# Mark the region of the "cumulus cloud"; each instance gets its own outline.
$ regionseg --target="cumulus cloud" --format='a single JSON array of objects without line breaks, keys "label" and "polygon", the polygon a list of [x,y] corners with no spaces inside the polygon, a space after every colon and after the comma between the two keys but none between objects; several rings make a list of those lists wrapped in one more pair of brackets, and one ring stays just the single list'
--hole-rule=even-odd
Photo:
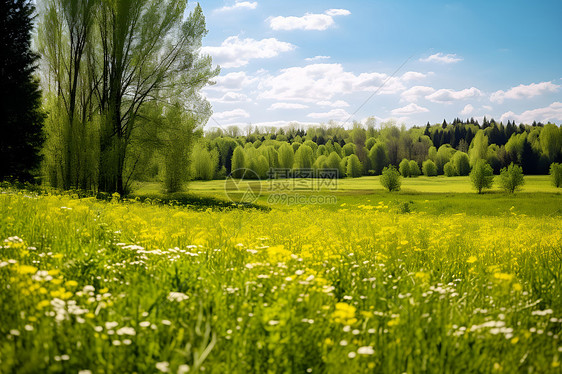
[{"label": "cumulus cloud", "polygon": [[406,90],[401,93],[401,101],[414,102],[415,102],[421,98],[426,96],[435,92],[435,89],[431,87],[425,86],[414,86]]},{"label": "cumulus cloud", "polygon": [[524,112],[518,115],[511,111],[507,112],[502,115],[500,120],[503,122],[510,120],[520,123],[530,124],[534,121],[544,122],[562,122],[562,102],[554,102],[547,107],[530,110]]},{"label": "cumulus cloud", "polygon": [[493,102],[502,103],[506,99],[523,99],[530,98],[544,94],[549,93],[553,93],[559,91],[560,85],[553,84],[550,80],[549,82],[533,83],[526,85],[521,84],[506,91],[499,90],[493,93],[489,99]]},{"label": "cumulus cloud", "polygon": [[474,109],[474,108],[471,104],[467,104],[460,113],[462,115],[468,115],[472,113]]},{"label": "cumulus cloud", "polygon": [[446,55],[440,52],[432,55],[426,58],[420,58],[420,61],[425,62],[433,62],[449,64],[451,63],[455,63],[463,60],[463,58],[459,57],[455,54],[446,54]]},{"label": "cumulus cloud", "polygon": [[429,75],[419,72],[418,72],[411,71],[407,72],[402,75],[402,80],[408,82],[406,81],[418,80],[426,78]]},{"label": "cumulus cloud", "polygon": [[281,102],[279,103],[275,103],[271,105],[268,109],[269,110],[273,110],[284,109],[288,110],[295,109],[305,109],[310,107],[308,106],[303,104],[293,103],[287,103]]},{"label": "cumulus cloud", "polygon": [[345,101],[341,100],[337,100],[333,102],[323,100],[325,101],[320,101],[316,103],[316,105],[323,106],[333,107],[338,108],[345,107],[349,107],[349,104]]},{"label": "cumulus cloud", "polygon": [[284,52],[292,51],[295,47],[293,44],[280,41],[274,38],[256,40],[249,38],[241,39],[237,36],[232,36],[224,40],[220,46],[207,46],[202,48],[202,53],[211,55],[215,61],[224,68],[231,68],[244,66],[248,64],[251,59],[266,59],[275,57]]},{"label": "cumulus cloud", "polygon": [[247,95],[241,93],[233,92],[228,92],[225,94],[220,98],[208,98],[208,100],[214,103],[235,103],[246,102],[251,101]]},{"label": "cumulus cloud", "polygon": [[258,6],[258,2],[242,1],[237,0],[234,5],[230,6],[225,6],[221,8],[217,9],[217,11],[228,11],[240,9],[254,9]]},{"label": "cumulus cloud", "polygon": [[320,120],[345,120],[347,119],[351,116],[348,112],[343,109],[333,109],[332,111],[326,112],[312,113],[308,114],[308,117]]},{"label": "cumulus cloud", "polygon": [[378,89],[386,82],[385,86],[380,89],[379,94],[396,94],[405,89],[402,79],[398,77],[391,77],[383,73],[362,73],[358,75],[345,71],[341,64],[313,64],[302,67],[294,67],[283,69],[278,75],[264,77],[258,86],[262,91],[260,98],[280,100],[299,100],[307,102],[330,101],[334,96],[354,93],[360,91],[372,92]]},{"label": "cumulus cloud", "polygon": [[392,114],[396,116],[407,116],[413,114],[420,113],[429,112],[429,110],[414,103],[411,103],[401,108],[397,108],[391,111]]},{"label": "cumulus cloud", "polygon": [[229,73],[223,76],[220,76],[215,79],[216,83],[215,85],[209,86],[205,90],[231,91],[239,91],[257,82],[258,79],[247,75],[246,73],[241,71],[242,72],[235,72]]},{"label": "cumulus cloud", "polygon": [[441,89],[433,93],[426,96],[426,99],[436,103],[449,103],[453,101],[463,100],[477,97],[482,96],[482,92],[478,89],[472,86],[471,88],[458,91],[453,90],[449,89]]},{"label": "cumulus cloud", "polygon": [[323,56],[319,55],[321,56],[310,57],[312,58],[306,58],[305,61],[311,62],[316,61],[328,59],[332,58],[329,56]]},{"label": "cumulus cloud", "polygon": [[322,14],[318,14],[308,13],[301,17],[291,16],[286,17],[282,16],[272,17],[268,19],[270,27],[274,30],[310,30],[323,31],[335,24],[333,17],[338,16],[346,16],[352,13],[344,9],[331,9]]},{"label": "cumulus cloud", "polygon": [[242,109],[233,109],[235,110],[221,112],[213,114],[213,117],[218,120],[228,120],[236,118],[249,118],[250,114],[246,111]]}]

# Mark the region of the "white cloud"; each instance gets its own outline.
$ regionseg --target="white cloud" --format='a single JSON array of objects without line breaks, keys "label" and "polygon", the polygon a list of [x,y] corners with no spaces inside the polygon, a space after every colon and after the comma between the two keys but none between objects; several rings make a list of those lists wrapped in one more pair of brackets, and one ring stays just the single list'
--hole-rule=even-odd
[{"label": "white cloud", "polygon": [[441,89],[433,93],[426,96],[426,99],[436,103],[449,103],[449,102],[482,96],[482,92],[474,87],[470,87],[472,88],[456,91],[449,89]]},{"label": "white cloud", "polygon": [[314,56],[316,57],[307,58],[304,60],[310,62],[322,60],[328,59],[332,58],[329,56]]},{"label": "white cloud", "polygon": [[222,42],[221,46],[206,46],[201,49],[202,53],[211,55],[215,61],[224,68],[229,68],[245,66],[253,59],[264,59],[276,57],[281,53],[293,50],[296,47],[290,43],[280,41],[274,38],[256,40],[249,38],[241,39],[237,36],[231,36]]},{"label": "white cloud", "polygon": [[341,64],[313,64],[302,67],[293,67],[281,70],[280,75],[264,77],[259,84],[259,88],[262,92],[260,98],[279,100],[298,100],[308,102],[328,101],[335,97],[360,91],[373,92],[386,83],[380,90],[378,94],[396,94],[406,89],[400,77],[391,77],[383,73],[362,73],[358,75],[344,70]]},{"label": "white cloud", "polygon": [[460,113],[462,115],[468,115],[472,113],[474,109],[474,108],[471,104],[467,104],[464,108]]},{"label": "white cloud", "polygon": [[223,76],[218,76],[215,80],[217,84],[210,86],[206,87],[206,90],[231,91],[239,91],[257,82],[259,80],[247,75],[246,73],[241,71],[242,72],[235,72],[229,73]]},{"label": "white cloud", "polygon": [[348,112],[343,109],[334,109],[328,112],[312,113],[308,114],[308,117],[321,120],[346,120],[351,116]]},{"label": "white cloud", "polygon": [[346,16],[352,13],[344,9],[331,9],[322,14],[318,14],[308,13],[301,17],[292,16],[284,17],[283,16],[271,17],[268,19],[270,27],[274,30],[311,30],[322,31],[327,29],[335,23],[333,17],[336,16]]},{"label": "white cloud", "polygon": [[349,105],[346,101],[340,100],[338,100],[333,102],[329,101],[320,101],[315,104],[321,106],[336,107],[334,108],[343,107],[349,107]]},{"label": "white cloud", "polygon": [[511,111],[507,112],[502,115],[500,120],[504,122],[511,120],[520,123],[530,124],[534,121],[538,121],[544,123],[549,121],[558,123],[562,122],[562,102],[554,102],[547,107],[530,110],[524,112],[518,115]]},{"label": "white cloud", "polygon": [[236,118],[249,118],[250,114],[246,111],[242,109],[236,109],[234,110],[221,112],[213,114],[212,118],[213,117],[217,120],[228,120]]},{"label": "white cloud", "polygon": [[208,100],[214,103],[235,103],[246,102],[251,101],[247,95],[241,93],[231,92],[227,92],[220,98],[208,98]]},{"label": "white cloud", "polygon": [[237,0],[234,5],[230,6],[225,6],[219,9],[216,10],[219,11],[227,11],[239,9],[254,9],[258,6],[258,2],[242,1]]},{"label": "white cloud", "polygon": [[397,108],[391,111],[392,114],[396,116],[407,116],[413,114],[420,113],[429,112],[429,110],[414,103],[411,103],[401,108]]},{"label": "white cloud", "polygon": [[422,73],[418,72],[411,71],[404,73],[401,78],[404,81],[418,80],[426,78],[429,75],[427,74]]},{"label": "white cloud", "polygon": [[415,102],[421,98],[426,96],[435,92],[435,89],[431,87],[425,86],[414,86],[402,92],[401,97],[401,101],[414,102]]},{"label": "white cloud", "polygon": [[352,13],[348,10],[344,9],[329,9],[324,13],[330,16],[346,16],[351,14]]},{"label": "white cloud", "polygon": [[308,106],[303,104],[293,103],[287,103],[281,102],[279,103],[275,103],[271,105],[268,109],[269,110],[288,109],[286,110],[297,109],[305,109],[310,107]]},{"label": "white cloud", "polygon": [[456,54],[448,54],[446,55],[440,52],[441,53],[434,54],[426,58],[420,58],[420,61],[425,62],[433,62],[444,63],[446,64],[458,62],[463,60],[463,58],[459,57],[458,58]]},{"label": "white cloud", "polygon": [[493,102],[502,103],[506,99],[523,99],[530,98],[541,95],[547,93],[553,93],[559,91],[560,85],[553,84],[550,80],[549,82],[533,83],[526,85],[521,84],[521,85],[512,88],[507,91],[500,90],[493,93],[489,99]]}]

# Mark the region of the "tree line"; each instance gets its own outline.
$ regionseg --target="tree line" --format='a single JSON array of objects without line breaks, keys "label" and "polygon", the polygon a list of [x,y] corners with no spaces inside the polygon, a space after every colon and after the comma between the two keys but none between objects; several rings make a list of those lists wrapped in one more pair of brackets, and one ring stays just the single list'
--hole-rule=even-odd
[{"label": "tree line", "polygon": [[409,128],[399,127],[392,122],[385,122],[376,126],[372,120],[365,125],[356,122],[350,130],[333,124],[305,129],[295,125],[284,128],[258,129],[249,127],[243,135],[239,128],[216,129],[207,133],[197,142],[196,150],[192,155],[192,175],[194,179],[204,179],[221,178],[238,169],[247,168],[254,170],[260,178],[268,178],[269,168],[292,169],[336,169],[341,177],[357,177],[365,175],[380,175],[385,167],[393,165],[406,177],[424,174],[428,176],[445,175],[449,176],[468,175],[478,160],[485,160],[495,174],[512,163],[520,166],[525,174],[548,174],[552,163],[562,162],[562,130],[554,124],[517,125],[509,121],[507,125],[484,119],[482,126],[475,120],[463,121],[457,119],[453,122]]}]

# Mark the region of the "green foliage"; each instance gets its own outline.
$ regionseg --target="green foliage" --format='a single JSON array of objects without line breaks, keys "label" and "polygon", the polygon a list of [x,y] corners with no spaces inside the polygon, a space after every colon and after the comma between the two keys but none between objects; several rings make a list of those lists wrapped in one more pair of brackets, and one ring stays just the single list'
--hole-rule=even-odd
[{"label": "green foliage", "polygon": [[470,146],[469,151],[470,164],[475,166],[476,161],[481,159],[485,160],[487,156],[488,146],[488,138],[483,130],[479,130],[476,134]]},{"label": "green foliage", "polygon": [[33,181],[38,174],[38,170],[41,160],[40,151],[44,141],[43,126],[45,116],[41,107],[41,93],[38,82],[33,75],[37,66],[36,61],[38,57],[31,49],[31,38],[33,30],[34,2],[28,1],[10,1],[3,2],[0,6],[0,37],[1,41],[0,66],[0,180],[9,179],[15,179],[25,182]]},{"label": "green foliage", "polygon": [[407,159],[403,159],[400,163],[399,166],[399,170],[400,174],[404,177],[410,177],[411,175],[410,167],[410,163]]},{"label": "green foliage", "polygon": [[393,165],[384,168],[381,175],[380,180],[381,185],[385,188],[390,192],[395,191],[399,191],[401,186],[401,178],[400,174]]},{"label": "green foliage", "polygon": [[437,176],[437,168],[435,164],[432,160],[427,160],[422,163],[422,170],[424,175],[429,177],[433,176]]},{"label": "green foliage", "polygon": [[370,160],[372,170],[373,170],[375,175],[381,175],[383,168],[387,166],[389,162],[387,153],[385,145],[382,143],[377,142],[370,150],[368,156]]},{"label": "green foliage", "polygon": [[193,148],[191,156],[191,178],[194,180],[211,180],[214,178],[218,165],[218,152],[214,157],[208,150],[206,146],[201,142],[197,142]]},{"label": "green foliage", "polygon": [[344,156],[350,156],[354,154],[355,154],[355,148],[356,148],[355,144],[351,143],[347,143],[342,147],[342,151]]},{"label": "green foliage", "polygon": [[463,152],[457,151],[452,157],[452,162],[455,168],[457,174],[461,176],[465,176],[469,175],[471,169],[470,166],[469,155]]},{"label": "green foliage", "polygon": [[444,175],[448,177],[452,177],[457,175],[457,172],[454,164],[450,161],[446,163],[443,168],[444,172]]},{"label": "green foliage", "polygon": [[494,178],[493,171],[490,165],[486,161],[482,159],[478,159],[475,163],[470,174],[471,181],[474,187],[480,195],[483,189],[492,187]]},{"label": "green foliage", "polygon": [[349,177],[356,178],[361,176],[362,175],[363,167],[358,157],[354,154],[353,154],[348,157],[347,164],[347,176]]},{"label": "green foliage", "polygon": [[553,124],[546,124],[540,133],[540,145],[543,153],[549,161],[555,160],[562,152],[562,130],[557,126]]},{"label": "green foliage", "polygon": [[500,172],[499,181],[500,186],[509,193],[513,193],[521,188],[525,183],[523,172],[521,167],[512,163],[506,168],[502,168]]},{"label": "green foliage", "polygon": [[338,176],[339,177],[343,177],[345,174],[346,169],[342,169],[341,164],[342,160],[338,154],[334,151],[335,152],[331,152],[326,161],[326,167],[329,169],[337,170]]},{"label": "green foliage", "polygon": [[277,157],[278,155],[278,167],[284,169],[290,169],[293,167],[294,161],[294,151],[292,147],[287,143],[284,143],[279,147]]},{"label": "green foliage", "polygon": [[246,158],[244,148],[239,146],[234,149],[232,160],[232,168],[231,173],[234,178],[242,178],[244,174],[244,170],[246,167]]},{"label": "green foliage", "polygon": [[549,173],[551,178],[551,182],[553,186],[558,187],[556,188],[562,187],[562,164],[558,163],[553,163],[550,165],[550,169]]},{"label": "green foliage", "polygon": [[314,156],[313,158],[314,153],[313,149],[309,146],[303,143],[298,149],[295,154],[294,161],[294,169],[308,169],[312,168],[314,161]]},{"label": "green foliage", "polygon": [[413,177],[417,177],[421,175],[421,171],[419,166],[417,162],[414,160],[410,160],[409,164],[410,176]]}]

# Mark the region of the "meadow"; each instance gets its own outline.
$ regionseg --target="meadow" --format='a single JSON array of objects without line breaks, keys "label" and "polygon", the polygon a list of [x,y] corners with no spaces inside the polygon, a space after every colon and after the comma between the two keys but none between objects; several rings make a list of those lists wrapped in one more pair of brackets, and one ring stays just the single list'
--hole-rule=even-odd
[{"label": "meadow", "polygon": [[[107,201],[56,193],[39,193],[5,188],[0,195],[0,372],[35,373],[184,373],[198,371],[217,373],[353,373],[392,372],[510,373],[517,372],[559,373],[562,354],[562,263],[561,196],[544,177],[528,177],[523,191],[512,196],[495,189],[483,195],[474,194],[465,178],[427,178],[405,179],[400,193],[384,193],[375,176],[339,181],[337,191],[302,192],[335,194],[336,204],[269,204],[267,191],[256,202],[270,209],[193,207],[156,201],[164,196],[157,185],[141,184],[132,198]],[[190,183],[190,195],[224,199],[224,181]]]}]

